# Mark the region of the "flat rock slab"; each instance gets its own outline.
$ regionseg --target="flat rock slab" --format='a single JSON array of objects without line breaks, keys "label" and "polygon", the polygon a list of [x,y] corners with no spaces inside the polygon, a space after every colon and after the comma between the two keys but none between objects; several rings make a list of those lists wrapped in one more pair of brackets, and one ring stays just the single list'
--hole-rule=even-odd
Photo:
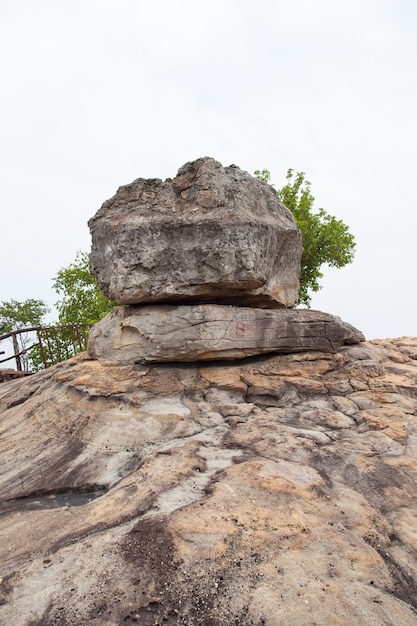
[{"label": "flat rock slab", "polygon": [[115,196],[106,201],[89,223],[92,239],[90,268],[105,295],[121,304],[156,302],[193,303],[210,302],[260,306],[293,306],[298,300],[302,238],[291,213],[280,201],[274,189],[233,165],[225,168],[212,158],[206,157],[183,166],[173,180],[138,179],[128,185],[120,187]]},{"label": "flat rock slab", "polygon": [[215,305],[152,305],[117,307],[91,330],[88,346],[89,355],[99,359],[128,364],[155,362],[189,362],[201,360],[241,359],[245,357],[267,353],[293,353],[314,350],[332,353],[345,344],[352,344],[365,340],[362,333],[339,318],[323,312],[301,309],[269,309]]}]

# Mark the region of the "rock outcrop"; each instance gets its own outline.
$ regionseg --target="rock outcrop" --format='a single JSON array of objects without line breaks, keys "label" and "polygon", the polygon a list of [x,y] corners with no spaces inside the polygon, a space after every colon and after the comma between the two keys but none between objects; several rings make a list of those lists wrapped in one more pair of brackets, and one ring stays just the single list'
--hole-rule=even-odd
[{"label": "rock outcrop", "polygon": [[119,189],[116,195],[105,203],[89,223],[92,236],[90,267],[105,295],[123,304],[134,304],[125,310],[117,308],[96,326],[91,333],[88,350],[93,357],[125,363],[236,359],[269,352],[297,352],[305,350],[333,351],[346,344],[364,341],[363,334],[333,315],[315,311],[289,310],[298,300],[302,248],[301,235],[290,212],[279,200],[273,188],[234,166],[224,168],[214,159],[206,157],[183,166],[173,180],[139,179]]},{"label": "rock outcrop", "polygon": [[234,166],[224,168],[214,159],[206,157],[183,166],[173,180],[140,179],[120,188],[114,197],[107,201],[89,222],[92,238],[90,268],[105,295],[121,304],[152,302],[200,303],[209,302],[257,306],[291,306],[297,303],[302,249],[301,234],[296,227],[292,214],[280,201],[273,188]]},{"label": "rock outcrop", "polygon": [[26,378],[0,384],[0,563],[0,623],[24,626],[137,625],[239,626],[377,625],[417,625],[417,339],[402,338],[342,347],[337,353],[305,352],[297,354],[260,356],[231,363],[202,363],[126,366],[92,359],[85,354]]},{"label": "rock outcrop", "polygon": [[357,343],[365,339],[362,333],[333,315],[310,310],[296,309],[268,309],[214,305],[177,306],[163,305],[117,307],[91,330],[87,351],[95,358],[130,364],[152,362],[187,362],[201,360],[232,360],[269,352],[280,353],[292,353],[314,350],[333,352],[346,344]]},{"label": "rock outcrop", "polygon": [[92,329],[87,353],[23,379],[0,384],[0,563],[0,623],[24,626],[78,626],[82,624],[163,626],[262,626],[333,624],[417,624],[417,508],[417,340],[365,343],[362,333],[331,314],[291,309],[298,297],[302,237],[289,211],[280,203],[274,190],[233,166],[226,168],[208,157],[183,166],[174,180],[139,180],[118,190],[90,222],[93,242],[90,266],[105,294],[128,307],[118,307]]}]

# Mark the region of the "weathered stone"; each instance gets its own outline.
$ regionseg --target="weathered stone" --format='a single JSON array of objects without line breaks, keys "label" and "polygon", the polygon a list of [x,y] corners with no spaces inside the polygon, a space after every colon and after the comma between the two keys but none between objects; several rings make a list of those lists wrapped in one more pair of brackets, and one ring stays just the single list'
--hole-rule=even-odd
[{"label": "weathered stone", "polygon": [[174,301],[178,303],[203,302],[234,303],[261,306],[293,306],[298,299],[300,262],[302,251],[301,232],[296,228],[292,213],[281,204],[273,188],[234,166],[224,168],[212,158],[203,158],[183,166],[173,180],[139,179],[119,189],[116,195],[107,201],[89,222],[92,238],[90,268],[105,295],[121,303],[164,302]]},{"label": "weathered stone", "polygon": [[[0,623],[24,626],[98,624],[105,626],[163,624],[260,626],[353,624],[395,626],[416,626],[417,601],[417,359],[417,339],[396,339],[395,351],[411,357],[403,362],[392,361],[390,340],[343,347],[338,354],[315,352],[255,357],[248,362],[129,366],[94,360],[85,354],[28,377],[0,384],[0,564]],[[388,404],[385,390],[393,377],[398,382],[395,403]],[[353,377],[361,380],[365,391],[355,392],[349,382]],[[378,363],[378,369],[363,368],[363,362]]]},{"label": "weathered stone", "polygon": [[32,373],[33,372],[21,371],[15,370],[11,368],[0,368],[0,382],[23,377],[24,376],[31,375]]},{"label": "weathered stone", "polygon": [[208,304],[191,306],[153,305],[117,307],[92,328],[87,351],[96,358],[130,364],[142,362],[160,362],[232,359],[237,359],[269,352],[290,353],[314,350],[333,352],[345,344],[353,344],[364,340],[363,333],[332,315],[317,311],[301,309],[267,309],[247,307],[238,307]]}]

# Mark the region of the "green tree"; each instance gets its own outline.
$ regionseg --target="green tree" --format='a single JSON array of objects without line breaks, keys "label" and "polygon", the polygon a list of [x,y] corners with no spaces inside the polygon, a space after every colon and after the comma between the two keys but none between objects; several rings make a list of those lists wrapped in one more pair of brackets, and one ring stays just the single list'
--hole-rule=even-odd
[{"label": "green tree", "polygon": [[95,279],[90,272],[88,264],[89,258],[86,252],[78,251],[74,262],[58,271],[53,281],[54,290],[63,298],[55,303],[58,313],[58,320],[59,324],[79,323],[90,324],[96,323],[109,312],[115,306],[115,302],[107,299],[102,293]]},{"label": "green tree", "polygon": [[[36,299],[28,299],[22,302],[11,299],[0,303],[0,322],[1,334],[6,334],[16,330],[40,326],[42,325],[45,316],[50,310],[44,301]],[[28,370],[30,364],[29,345],[33,338],[29,332],[25,333],[22,332],[9,339],[13,344],[13,352],[20,355],[17,360],[18,369]]]},{"label": "green tree", "polygon": [[26,327],[32,327],[41,325],[45,316],[50,310],[44,301],[35,299],[28,299],[22,302],[11,299],[0,303],[0,326],[4,327],[1,332],[6,333]]},{"label": "green tree", "polygon": [[[284,205],[291,211],[302,234],[303,250],[301,265],[300,290],[298,303],[309,307],[311,303],[311,292],[316,292],[321,288],[319,281],[323,276],[321,269],[324,264],[334,267],[340,268],[352,262],[356,245],[353,236],[344,222],[330,215],[322,207],[317,210],[313,210],[314,198],[310,192],[311,183],[307,181],[303,172],[294,173],[293,169],[288,169],[286,179],[286,184],[277,192]],[[255,175],[264,182],[270,183],[270,170],[255,170]]]},{"label": "green tree", "polygon": [[89,328],[80,326],[75,327],[70,325],[88,325],[96,323],[110,311],[116,303],[107,299],[101,292],[95,279],[89,271],[88,262],[88,253],[80,251],[76,255],[74,262],[58,271],[53,281],[54,290],[63,297],[55,305],[58,312],[58,327],[44,328],[40,334],[43,345],[43,355],[39,346],[34,347],[31,351],[31,360],[32,370],[36,371],[44,367],[44,359],[48,365],[70,358],[86,347],[88,339]]}]

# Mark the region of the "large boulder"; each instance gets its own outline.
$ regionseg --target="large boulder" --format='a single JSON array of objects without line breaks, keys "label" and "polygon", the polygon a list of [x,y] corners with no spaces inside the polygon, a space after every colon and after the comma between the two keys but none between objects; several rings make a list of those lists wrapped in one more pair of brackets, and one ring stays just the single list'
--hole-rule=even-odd
[{"label": "large boulder", "polygon": [[139,179],[128,185],[120,187],[115,196],[106,201],[89,223],[92,237],[90,268],[105,295],[122,304],[158,302],[192,303],[213,302],[268,307],[292,307],[298,298],[302,240],[291,213],[279,200],[274,189],[233,165],[225,168],[214,159],[206,157],[184,165],[173,180]]},{"label": "large boulder", "polygon": [[334,352],[345,344],[352,344],[365,340],[362,333],[339,318],[323,312],[301,309],[268,309],[207,304],[203,305],[151,305],[116,307],[91,330],[88,346],[89,354],[99,359],[128,364],[152,362],[187,362],[201,360],[237,359],[270,352],[281,353],[293,353],[312,350]]}]

